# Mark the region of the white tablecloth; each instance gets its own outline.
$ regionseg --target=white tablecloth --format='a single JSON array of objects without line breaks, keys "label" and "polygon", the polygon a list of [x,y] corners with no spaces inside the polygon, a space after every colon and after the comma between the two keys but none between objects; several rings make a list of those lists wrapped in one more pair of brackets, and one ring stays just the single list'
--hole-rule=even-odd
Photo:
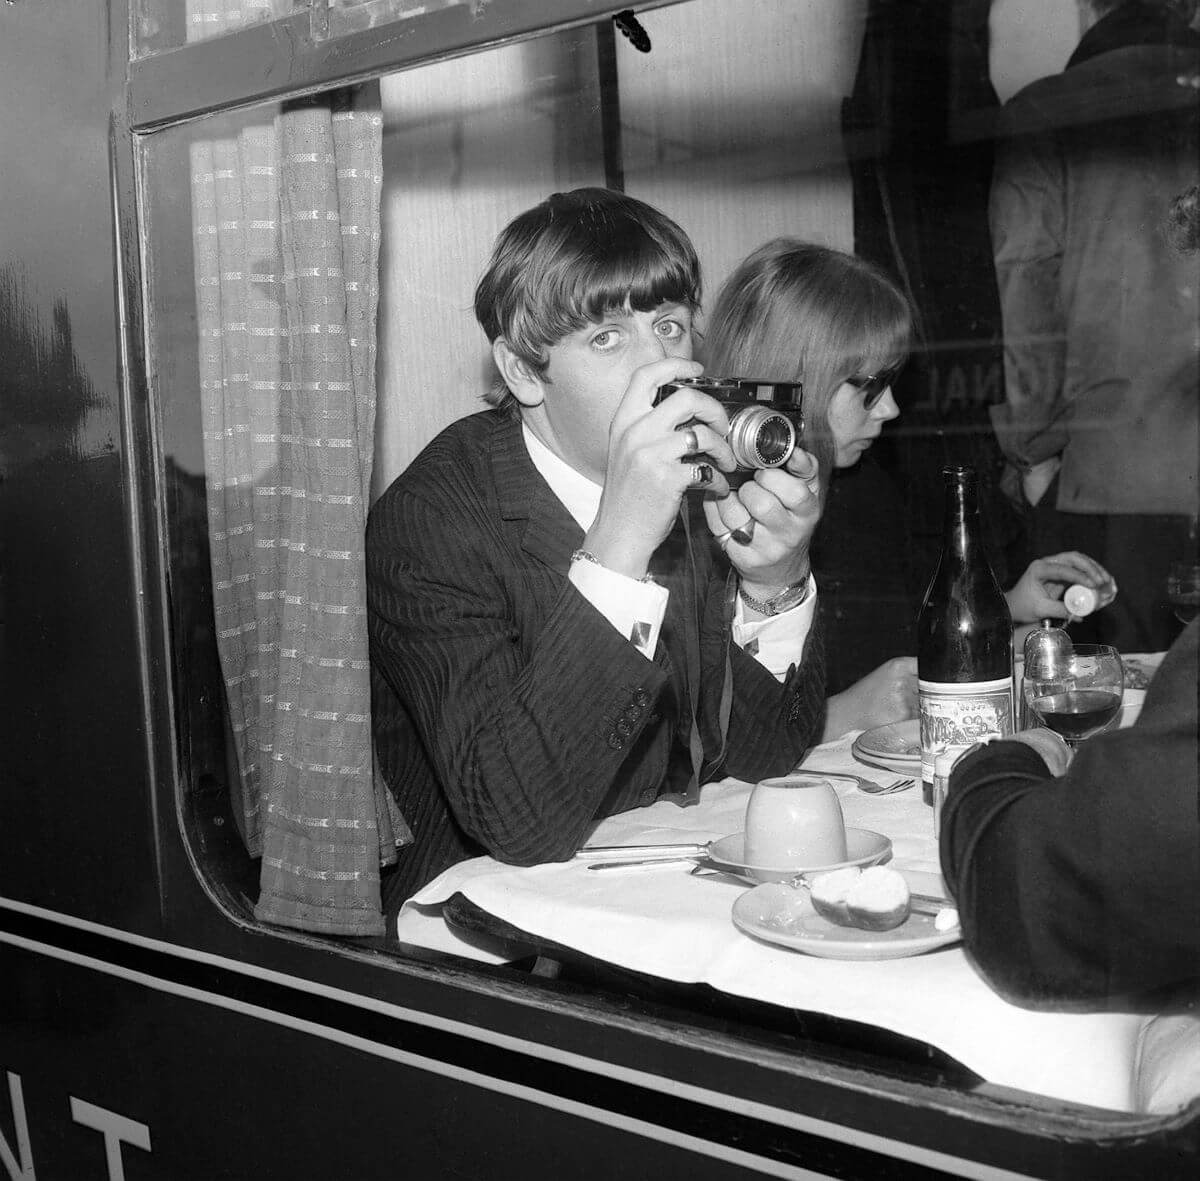
[{"label": "white tablecloth", "polygon": [[[975,972],[959,944],[903,960],[852,962],[816,958],[755,940],[732,926],[730,907],[745,887],[716,877],[690,876],[687,864],[633,873],[588,871],[583,861],[514,869],[485,856],[452,867],[421,890],[400,912],[397,930],[400,940],[497,962],[504,958],[493,945],[460,937],[441,918],[439,906],[458,891],[484,910],[526,932],[623,967],[678,982],[706,983],[726,993],[872,1024],[938,1047],[990,1082],[1054,1098],[1120,1110],[1131,1109],[1134,1048],[1143,1018],[1128,1014],[1037,1013],[1005,1003]],[[700,804],[689,809],[662,802],[600,821],[589,844],[627,844],[709,840],[741,830],[750,785],[730,780],[704,787]],[[847,824],[883,833],[893,841],[893,866],[905,872],[914,888],[943,894],[930,808],[923,803],[919,786],[891,796],[868,796],[848,783],[837,785]],[[896,775],[858,764],[850,753],[851,735],[813,750],[804,768],[854,771],[885,783]]]}]

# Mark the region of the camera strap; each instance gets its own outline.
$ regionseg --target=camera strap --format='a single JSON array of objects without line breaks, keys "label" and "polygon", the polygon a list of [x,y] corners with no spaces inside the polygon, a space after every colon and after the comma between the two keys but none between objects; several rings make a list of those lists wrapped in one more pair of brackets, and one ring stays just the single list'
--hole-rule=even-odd
[{"label": "camera strap", "polygon": [[[689,748],[692,770],[685,799],[693,803],[699,799],[700,780],[705,761],[703,741],[699,725],[699,709],[702,675],[700,637],[705,601],[701,589],[687,502],[679,507],[684,529],[691,585],[691,609],[685,613],[685,675],[690,714]],[[736,606],[736,575],[732,570],[727,574],[722,604],[723,673],[718,708],[719,750],[710,765],[717,766],[722,762],[726,752],[733,691],[730,647],[731,643],[733,610]]]}]

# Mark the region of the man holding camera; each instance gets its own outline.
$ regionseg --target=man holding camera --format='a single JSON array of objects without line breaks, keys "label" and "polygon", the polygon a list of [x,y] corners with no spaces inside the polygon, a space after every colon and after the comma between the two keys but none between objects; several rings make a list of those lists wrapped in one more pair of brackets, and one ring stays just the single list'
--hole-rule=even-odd
[{"label": "man holding camera", "polygon": [[367,528],[367,564],[376,743],[384,775],[416,837],[384,891],[388,911],[446,866],[484,851],[516,865],[568,858],[598,817],[649,803],[667,793],[694,800],[699,784],[725,775],[751,780],[788,771],[820,736],[824,706],[824,665],[807,551],[820,511],[817,463],[798,446],[782,467],[758,470],[733,492],[725,475],[739,467],[727,440],[730,416],[719,401],[685,381],[702,371],[691,358],[701,276],[693,247],[678,226],[650,206],[606,189],[553,195],[502,231],[474,301],[500,375],[490,410],[459,421],[438,436],[374,506]]}]

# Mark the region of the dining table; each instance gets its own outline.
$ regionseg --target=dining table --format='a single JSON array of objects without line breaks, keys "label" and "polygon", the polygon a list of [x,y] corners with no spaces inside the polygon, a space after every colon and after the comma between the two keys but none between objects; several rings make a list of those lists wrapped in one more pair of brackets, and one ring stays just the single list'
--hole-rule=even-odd
[{"label": "dining table", "polygon": [[[522,932],[533,944],[567,948],[594,961],[676,984],[703,984],[735,998],[866,1024],[932,1046],[990,1084],[1060,1101],[1118,1111],[1132,1111],[1137,1041],[1147,1016],[1129,1012],[1084,1012],[1018,1007],[995,992],[971,962],[947,913],[934,934],[933,905],[913,936],[901,928],[887,937],[827,941],[809,936],[786,915],[776,924],[774,907],[810,905],[801,889],[749,881],[696,851],[674,860],[599,871],[614,855],[587,853],[594,846],[707,845],[741,832],[752,784],[732,778],[705,784],[695,805],[665,800],[598,820],[579,855],[567,861],[518,868],[485,855],[451,866],[405,903],[396,922],[400,941],[495,964],[514,957],[510,943],[448,921],[449,903],[466,899],[475,910],[495,919],[498,930]],[[945,899],[932,809],[924,800],[918,771],[913,786],[882,794],[863,789],[911,778],[879,761],[861,760],[861,732],[855,730],[811,749],[798,769],[831,776],[847,826],[886,839],[885,863],[902,873],[912,891],[931,899]],[[1145,654],[1128,663],[1143,670],[1139,688],[1127,688],[1119,725],[1132,724],[1160,654]]]}]

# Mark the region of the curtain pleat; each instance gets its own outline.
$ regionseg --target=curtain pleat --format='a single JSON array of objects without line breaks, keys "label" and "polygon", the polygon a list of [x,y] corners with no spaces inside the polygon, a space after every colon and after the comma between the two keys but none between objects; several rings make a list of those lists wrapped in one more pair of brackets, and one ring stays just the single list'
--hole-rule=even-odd
[{"label": "curtain pleat", "polygon": [[[373,453],[382,122],[378,109],[331,110],[329,105],[305,103],[231,136],[195,142],[192,148],[196,280],[205,456],[217,635],[241,780],[241,816],[247,846],[262,862],[257,918],[277,924],[342,935],[382,935],[378,871],[411,836],[376,771],[372,748],[363,543]],[[228,21],[228,1],[212,0]]]}]

